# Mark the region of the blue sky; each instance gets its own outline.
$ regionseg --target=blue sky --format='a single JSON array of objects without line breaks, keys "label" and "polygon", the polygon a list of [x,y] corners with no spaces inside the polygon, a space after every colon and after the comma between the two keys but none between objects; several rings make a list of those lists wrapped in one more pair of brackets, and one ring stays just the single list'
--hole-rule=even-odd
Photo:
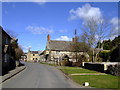
[{"label": "blue sky", "polygon": [[[46,45],[47,39],[47,34],[50,34],[52,40],[65,40],[69,41],[74,35],[74,29],[77,29],[79,34],[81,33],[80,28],[84,20],[88,18],[90,15],[97,16],[97,18],[103,17],[104,16],[110,19],[111,19],[112,23],[115,24],[118,16],[118,3],[113,3],[107,2],[109,3],[101,2],[103,3],[98,2],[94,3],[88,3],[78,2],[74,3],[68,2],[57,2],[59,3],[48,2],[41,4],[42,3],[26,2],[6,2],[2,3],[2,26],[5,30],[9,30],[15,32],[19,41],[18,42],[22,47],[25,52],[27,51],[28,47],[31,47],[31,50],[44,50]],[[87,11],[89,11],[90,12],[86,14]]]}]

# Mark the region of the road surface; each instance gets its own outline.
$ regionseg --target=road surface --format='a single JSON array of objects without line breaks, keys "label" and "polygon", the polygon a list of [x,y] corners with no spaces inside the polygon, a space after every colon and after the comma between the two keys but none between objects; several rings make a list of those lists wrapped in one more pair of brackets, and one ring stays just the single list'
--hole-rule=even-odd
[{"label": "road surface", "polygon": [[64,76],[64,74],[60,71],[54,67],[50,66],[37,63],[26,63],[25,61],[26,69],[10,79],[4,82],[3,81],[2,88],[79,88],[80,86],[70,80]]}]

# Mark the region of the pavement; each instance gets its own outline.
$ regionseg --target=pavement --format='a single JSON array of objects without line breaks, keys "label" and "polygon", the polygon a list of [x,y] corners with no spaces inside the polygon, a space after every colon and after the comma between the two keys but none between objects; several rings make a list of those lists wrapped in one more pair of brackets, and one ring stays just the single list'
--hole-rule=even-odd
[{"label": "pavement", "polygon": [[70,78],[65,77],[65,76],[61,71],[54,67],[42,64],[36,63],[29,63],[25,62],[26,69],[24,70],[20,73],[9,79],[2,83],[2,88],[86,88],[82,86],[81,86],[74,82],[69,79]]},{"label": "pavement", "polygon": [[9,71],[9,73],[4,75],[5,76],[0,76],[0,84],[14,76],[25,69],[27,67],[23,66],[19,66],[21,67],[17,67],[13,70]]}]

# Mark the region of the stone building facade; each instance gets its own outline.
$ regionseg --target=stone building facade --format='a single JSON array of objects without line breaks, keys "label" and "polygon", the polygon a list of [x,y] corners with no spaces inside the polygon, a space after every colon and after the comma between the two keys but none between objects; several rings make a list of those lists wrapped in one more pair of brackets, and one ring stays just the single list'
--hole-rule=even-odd
[{"label": "stone building facade", "polygon": [[[74,37],[72,41],[62,41],[54,40],[50,40],[50,35],[48,35],[47,38],[47,42],[46,46],[45,55],[46,61],[51,61],[60,62],[58,61],[63,60],[63,58],[67,55],[68,56],[70,61],[75,62],[76,62],[76,59],[72,57],[75,56],[75,52],[73,51],[72,46],[74,43],[76,39]],[[88,59],[89,61],[89,55],[88,54],[81,51],[80,50],[77,54],[78,56],[81,55],[85,55]]]},{"label": "stone building facade", "polygon": [[32,51],[28,50],[27,57],[27,61],[33,62],[37,62],[41,59],[40,58],[38,51]]},{"label": "stone building facade", "polygon": [[14,56],[12,54],[13,49],[12,48],[11,43],[13,39],[9,34],[5,32],[1,26],[0,25],[0,29],[2,33],[2,44],[0,48],[2,48],[2,73],[5,73],[10,70],[15,68],[16,67],[15,62]]}]

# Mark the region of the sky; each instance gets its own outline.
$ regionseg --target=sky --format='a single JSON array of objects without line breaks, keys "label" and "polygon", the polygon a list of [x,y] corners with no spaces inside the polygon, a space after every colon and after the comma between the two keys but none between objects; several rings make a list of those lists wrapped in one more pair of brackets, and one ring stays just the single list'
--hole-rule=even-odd
[{"label": "sky", "polygon": [[118,3],[116,2],[112,3],[108,2],[94,2],[90,3],[84,2],[47,2],[43,3],[35,2],[3,2],[2,5],[2,26],[4,29],[4,30],[13,32],[16,36],[17,39],[18,37],[18,42],[21,47],[22,47],[24,52],[27,52],[28,48],[31,48],[32,51],[43,50],[45,50],[47,39],[47,35],[50,34],[51,40],[58,40],[71,41],[74,36],[74,30],[77,29],[77,34],[80,34],[81,32],[80,28],[82,25],[82,23],[90,17],[102,18],[104,16],[110,19],[112,24],[116,26],[116,29],[118,29],[117,24],[118,24],[117,19],[118,21]]}]

